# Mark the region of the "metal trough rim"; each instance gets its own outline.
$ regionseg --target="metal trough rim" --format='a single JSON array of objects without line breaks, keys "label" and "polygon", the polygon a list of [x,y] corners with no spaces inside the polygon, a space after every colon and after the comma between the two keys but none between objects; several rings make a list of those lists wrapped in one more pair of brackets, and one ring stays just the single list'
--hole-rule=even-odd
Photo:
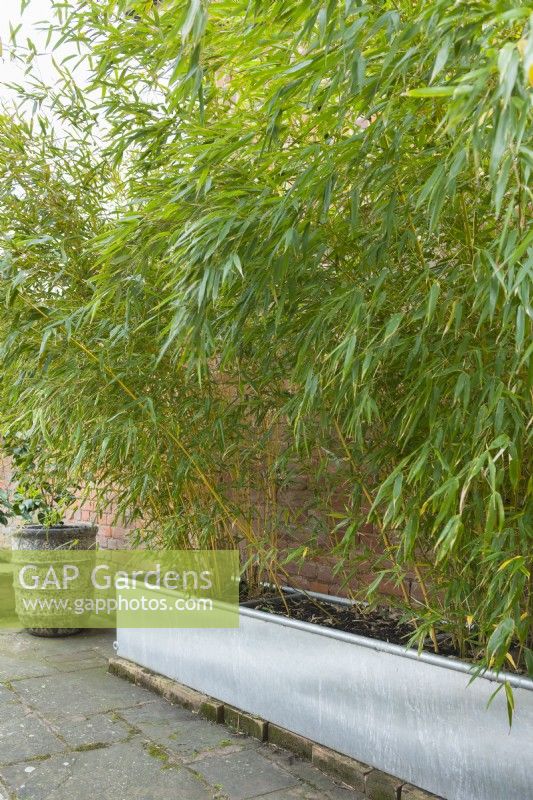
[{"label": "metal trough rim", "polygon": [[[239,603],[239,614],[273,624],[280,625],[323,637],[337,640],[397,656],[425,663],[429,665],[463,673],[474,679],[475,665],[452,657],[447,657],[423,651],[419,654],[417,650],[381,640],[333,629],[314,623],[309,623],[268,612],[257,611]],[[483,679],[502,684],[506,682],[513,687],[533,691],[533,680],[524,676],[516,675],[506,672],[495,673],[492,669],[479,674],[476,679]],[[353,601],[347,598],[299,589],[287,585],[280,588],[292,594],[303,594],[323,601],[341,605],[352,605]],[[173,590],[161,590],[165,594],[174,594]],[[132,584],[137,586],[139,582],[135,579]]]},{"label": "metal trough rim", "polygon": [[[314,623],[310,623],[267,612],[260,611],[240,605],[239,610],[242,615],[300,630],[310,633],[358,645],[367,648],[410,659],[420,661],[438,667],[464,673],[474,679],[473,671],[475,666],[459,659],[440,655],[423,651],[419,654],[417,650],[381,640],[333,629]],[[514,688],[518,688],[533,691],[533,680],[524,676],[516,675],[506,672],[497,673],[488,669],[477,677],[502,684],[507,682]],[[343,605],[352,605],[352,601],[346,598],[283,586],[282,589],[293,594],[303,594],[327,602]]]}]

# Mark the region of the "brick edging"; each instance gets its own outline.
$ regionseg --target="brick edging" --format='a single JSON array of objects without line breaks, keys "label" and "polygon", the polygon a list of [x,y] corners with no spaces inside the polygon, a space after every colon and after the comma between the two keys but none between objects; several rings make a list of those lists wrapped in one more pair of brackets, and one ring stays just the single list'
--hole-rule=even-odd
[{"label": "brick edging", "polygon": [[171,703],[180,705],[214,722],[226,724],[238,731],[286,749],[311,761],[318,768],[364,794],[371,800],[445,800],[353,758],[348,757],[279,726],[221,702],[128,660],[118,657],[110,657],[108,664],[109,672],[159,694]]}]

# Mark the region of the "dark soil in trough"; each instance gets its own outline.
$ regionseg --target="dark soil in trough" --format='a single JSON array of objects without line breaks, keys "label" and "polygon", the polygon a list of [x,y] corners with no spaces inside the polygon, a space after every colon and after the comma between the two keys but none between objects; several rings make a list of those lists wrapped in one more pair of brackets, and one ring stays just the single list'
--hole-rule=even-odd
[{"label": "dark soil in trough", "polygon": [[[282,597],[273,595],[246,602],[246,606],[257,610],[327,627],[400,645],[406,647],[414,629],[412,625],[405,618],[405,614],[393,608],[385,606],[378,606],[370,609],[365,606],[356,604],[347,606],[321,600],[302,594],[286,594]],[[450,656],[457,655],[450,638],[446,633],[436,633],[440,654]],[[423,649],[434,653],[433,644],[428,636]]]}]

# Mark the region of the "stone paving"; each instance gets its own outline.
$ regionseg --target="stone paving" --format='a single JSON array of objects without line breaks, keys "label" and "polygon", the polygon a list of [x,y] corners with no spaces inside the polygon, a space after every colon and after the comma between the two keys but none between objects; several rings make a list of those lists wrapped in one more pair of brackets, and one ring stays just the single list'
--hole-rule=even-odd
[{"label": "stone paving", "polygon": [[89,632],[63,639],[38,639],[20,631],[0,633],[0,800],[250,800],[364,800],[361,794],[336,784],[310,764],[286,752],[200,718],[178,706],[174,706],[150,692],[107,673],[107,659],[112,653],[112,632]]}]

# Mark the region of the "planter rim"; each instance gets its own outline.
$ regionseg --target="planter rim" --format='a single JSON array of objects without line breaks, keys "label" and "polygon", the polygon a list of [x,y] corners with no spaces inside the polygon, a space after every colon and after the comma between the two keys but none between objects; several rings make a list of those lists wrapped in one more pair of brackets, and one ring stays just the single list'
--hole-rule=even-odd
[{"label": "planter rim", "polygon": [[12,536],[18,536],[26,532],[38,534],[52,532],[56,532],[78,530],[82,530],[85,532],[92,532],[98,530],[98,526],[90,523],[79,522],[81,523],[67,523],[60,525],[59,524],[48,526],[37,524],[30,524],[21,526],[12,532]]},{"label": "planter rim", "polygon": [[[342,641],[404,658],[420,661],[430,665],[470,675],[474,679],[474,672],[477,665],[452,657],[447,657],[437,654],[424,651],[420,653],[415,649],[373,638],[334,629],[322,625],[292,619],[284,616],[261,611],[239,604],[239,614],[270,623],[303,631],[312,634]],[[491,670],[487,670],[478,674],[477,679],[484,679],[501,684],[507,682],[514,688],[518,688],[533,691],[533,679],[503,671],[497,673]],[[303,594],[321,600],[343,605],[352,605],[352,601],[347,598],[283,586],[282,589],[293,594]],[[159,593],[172,595],[175,591],[167,589],[158,589]],[[133,583],[136,587],[139,583],[136,579]]]},{"label": "planter rim", "polygon": [[[471,675],[473,679],[476,665],[456,658],[423,651],[419,654],[417,650],[393,643],[360,635],[333,629],[314,623],[310,623],[258,610],[240,605],[239,610],[243,615],[291,628],[298,629],[309,633],[355,644],[367,648],[406,658],[424,662],[431,665]],[[491,670],[487,670],[479,674],[478,678],[500,683],[508,682],[513,688],[519,688],[533,691],[533,680],[525,676],[513,674],[502,671],[498,673]],[[291,587],[281,587],[293,593],[304,594],[314,598],[342,605],[352,605],[349,599],[331,595],[295,589]]]}]

